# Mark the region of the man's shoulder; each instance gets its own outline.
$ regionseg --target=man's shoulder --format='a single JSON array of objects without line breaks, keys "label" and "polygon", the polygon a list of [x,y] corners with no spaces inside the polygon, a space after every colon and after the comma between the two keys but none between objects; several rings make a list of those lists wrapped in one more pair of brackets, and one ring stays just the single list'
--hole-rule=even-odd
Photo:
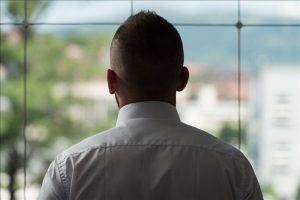
[{"label": "man's shoulder", "polygon": [[78,143],[73,145],[62,152],[56,156],[56,160],[61,161],[66,160],[64,159],[68,158],[85,153],[98,149],[107,148],[107,146],[112,145],[110,141],[110,138],[117,133],[121,131],[118,127],[115,127],[96,134],[85,139]]},{"label": "man's shoulder", "polygon": [[215,136],[205,131],[187,124],[181,122],[181,126],[185,129],[189,130],[188,133],[189,136],[187,137],[188,143],[196,147],[204,150],[209,153],[219,154],[219,155],[236,159],[240,161],[244,161],[245,157],[243,153],[236,147],[223,141]]}]

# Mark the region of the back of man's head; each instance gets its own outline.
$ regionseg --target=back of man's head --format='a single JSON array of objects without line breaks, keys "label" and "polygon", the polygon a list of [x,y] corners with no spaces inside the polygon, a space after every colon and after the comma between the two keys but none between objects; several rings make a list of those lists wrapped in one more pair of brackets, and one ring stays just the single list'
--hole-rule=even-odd
[{"label": "back of man's head", "polygon": [[176,91],[176,86],[184,60],[183,46],[179,34],[172,24],[153,12],[143,11],[130,17],[122,24],[116,32],[111,45],[111,66],[118,76],[123,82],[123,87],[131,94],[146,97],[144,98],[150,97],[161,96],[170,91]]}]

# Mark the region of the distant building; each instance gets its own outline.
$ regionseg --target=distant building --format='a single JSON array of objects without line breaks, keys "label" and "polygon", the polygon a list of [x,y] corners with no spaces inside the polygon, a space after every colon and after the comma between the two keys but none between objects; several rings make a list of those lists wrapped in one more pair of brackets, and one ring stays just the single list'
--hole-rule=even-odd
[{"label": "distant building", "polygon": [[300,104],[300,69],[296,66],[293,67],[282,66],[278,67],[267,67],[262,69],[259,73],[256,80],[252,81],[251,98],[251,115],[248,135],[248,139],[252,157],[254,161],[257,174],[260,182],[262,186],[271,186],[280,199],[289,200],[294,200],[297,186],[298,186],[300,177],[300,134],[299,130],[300,118],[299,119],[300,112],[299,108]]},{"label": "distant building", "polygon": [[[236,122],[237,125],[238,117],[237,101],[233,100],[222,100],[218,99],[218,92],[216,86],[208,84],[200,87],[193,100],[189,101],[183,108],[181,104],[178,106],[180,110],[183,121],[189,124],[214,134],[222,127],[225,122]],[[247,114],[246,112],[242,114]]]},{"label": "distant building", "polygon": [[84,82],[80,82],[69,85],[63,82],[55,84],[53,88],[52,93],[53,97],[57,99],[64,98],[68,95],[82,101],[75,103],[76,101],[68,106],[68,110],[71,118],[72,119],[79,122],[83,122],[86,124],[95,124],[100,122],[108,118],[110,114],[116,110],[117,106],[113,95],[109,94],[109,93],[106,81],[100,80],[96,80],[94,81]]},{"label": "distant building", "polygon": [[[183,91],[185,99],[178,98],[178,107],[182,120],[187,123],[217,136],[218,133],[225,123],[231,123],[234,127],[238,127],[238,89],[237,85],[238,81],[236,72],[228,70],[209,70],[200,68],[201,74],[196,74],[204,79],[196,82],[190,82],[186,91]],[[248,98],[248,92],[247,87],[250,79],[250,75],[245,73],[241,77],[243,84],[240,95],[241,101],[241,119],[243,122],[249,120],[249,111],[247,102]],[[189,100],[186,96],[190,96]]]}]

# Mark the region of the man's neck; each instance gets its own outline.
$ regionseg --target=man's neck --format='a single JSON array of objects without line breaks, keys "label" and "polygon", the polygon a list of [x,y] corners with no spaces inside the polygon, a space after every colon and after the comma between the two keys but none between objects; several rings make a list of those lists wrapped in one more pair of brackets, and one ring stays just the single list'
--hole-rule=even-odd
[{"label": "man's neck", "polygon": [[141,102],[152,101],[158,101],[168,103],[176,107],[176,96],[172,98],[168,97],[170,98],[155,97],[149,98],[151,97],[145,98],[121,98],[116,95],[116,100],[119,108],[121,108],[126,105],[133,103]]}]

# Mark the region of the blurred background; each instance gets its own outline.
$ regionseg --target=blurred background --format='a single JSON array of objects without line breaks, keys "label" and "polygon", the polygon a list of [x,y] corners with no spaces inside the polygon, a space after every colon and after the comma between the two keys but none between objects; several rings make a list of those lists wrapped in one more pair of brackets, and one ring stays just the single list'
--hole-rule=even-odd
[{"label": "blurred background", "polygon": [[[113,96],[109,95],[105,80],[106,70],[109,66],[109,50],[112,37],[119,25],[131,14],[143,10],[155,11],[174,24],[182,37],[185,53],[185,65],[189,68],[191,75],[190,81],[185,91],[178,94],[178,108],[182,121],[202,129],[239,148],[249,158],[258,178],[266,200],[300,200],[300,107],[300,1],[269,1],[239,1],[160,1],[40,0],[0,0],[0,82],[1,145],[0,170],[0,200],[24,200],[24,186],[26,199],[36,199],[44,175],[49,164],[58,153],[85,138],[115,125],[118,110]],[[239,31],[235,25],[239,20],[244,26]],[[26,28],[23,23],[25,19],[30,25]]]}]

